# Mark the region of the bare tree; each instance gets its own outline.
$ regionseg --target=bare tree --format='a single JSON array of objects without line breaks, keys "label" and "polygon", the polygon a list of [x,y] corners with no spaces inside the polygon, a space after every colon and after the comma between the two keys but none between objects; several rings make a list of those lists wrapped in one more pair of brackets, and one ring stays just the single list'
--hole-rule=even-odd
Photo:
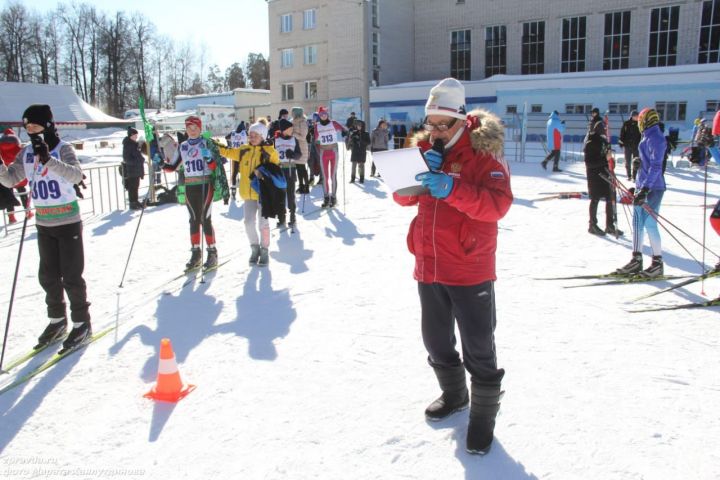
[{"label": "bare tree", "polygon": [[139,96],[140,95],[144,97],[147,105],[151,103],[148,93],[148,84],[152,83],[150,78],[151,70],[145,68],[150,56],[149,48],[152,48],[151,40],[155,33],[155,26],[147,21],[146,17],[138,12],[132,14],[130,21],[130,27],[133,34],[132,49],[133,51],[131,56],[133,61]]},{"label": "bare tree", "polygon": [[20,2],[14,2],[9,4],[7,8],[0,13],[0,29],[3,33],[0,36],[0,52],[2,55],[4,66],[4,76],[7,81],[26,81],[25,70],[26,72],[24,55],[25,47],[24,36],[28,21],[28,11]]}]

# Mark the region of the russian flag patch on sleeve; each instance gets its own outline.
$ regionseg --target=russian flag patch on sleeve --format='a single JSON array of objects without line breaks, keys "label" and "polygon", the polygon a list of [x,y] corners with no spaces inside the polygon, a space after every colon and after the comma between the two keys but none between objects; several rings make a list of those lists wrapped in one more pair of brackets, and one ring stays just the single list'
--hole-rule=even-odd
[{"label": "russian flag patch on sleeve", "polygon": [[505,174],[501,171],[491,171],[490,174],[491,178],[496,179],[503,179],[505,178]]}]

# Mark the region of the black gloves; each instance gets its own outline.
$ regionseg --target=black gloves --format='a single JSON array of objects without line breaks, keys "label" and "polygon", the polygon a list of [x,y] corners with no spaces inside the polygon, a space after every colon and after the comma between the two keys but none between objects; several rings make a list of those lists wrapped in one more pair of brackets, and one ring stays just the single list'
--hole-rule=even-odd
[{"label": "black gloves", "polygon": [[285,158],[288,159],[294,159],[295,155],[294,150],[290,149],[287,149],[285,152]]},{"label": "black gloves", "polygon": [[45,142],[41,135],[37,134],[32,134],[34,135],[30,135],[31,142],[33,149],[34,154],[38,156],[40,162],[44,165],[49,161],[50,157],[48,145]]},{"label": "black gloves", "polygon": [[648,193],[649,193],[649,189],[647,187],[643,187],[635,196],[633,201],[633,205],[637,206],[641,206],[646,202]]}]

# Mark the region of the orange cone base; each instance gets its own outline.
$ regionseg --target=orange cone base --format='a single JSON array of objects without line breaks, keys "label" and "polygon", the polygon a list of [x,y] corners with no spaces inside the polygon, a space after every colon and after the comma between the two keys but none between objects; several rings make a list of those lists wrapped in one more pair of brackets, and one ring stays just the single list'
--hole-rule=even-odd
[{"label": "orange cone base", "polygon": [[194,385],[187,385],[179,391],[167,393],[161,392],[156,391],[156,386],[147,393],[143,397],[152,399],[156,401],[163,401],[167,402],[176,403],[187,395],[197,387]]}]

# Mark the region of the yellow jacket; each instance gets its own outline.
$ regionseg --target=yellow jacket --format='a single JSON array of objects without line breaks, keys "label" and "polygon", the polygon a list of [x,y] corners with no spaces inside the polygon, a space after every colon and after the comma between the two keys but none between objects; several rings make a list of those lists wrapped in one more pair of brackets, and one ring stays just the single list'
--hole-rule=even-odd
[{"label": "yellow jacket", "polygon": [[[250,187],[250,176],[254,170],[264,162],[270,162],[275,164],[279,164],[279,156],[273,145],[269,145],[253,146],[248,143],[237,148],[219,147],[220,154],[225,157],[231,160],[233,168],[239,168],[239,174],[240,176],[238,189],[240,195],[243,200],[258,200],[260,196]],[[263,156],[267,157],[263,160]]]}]

